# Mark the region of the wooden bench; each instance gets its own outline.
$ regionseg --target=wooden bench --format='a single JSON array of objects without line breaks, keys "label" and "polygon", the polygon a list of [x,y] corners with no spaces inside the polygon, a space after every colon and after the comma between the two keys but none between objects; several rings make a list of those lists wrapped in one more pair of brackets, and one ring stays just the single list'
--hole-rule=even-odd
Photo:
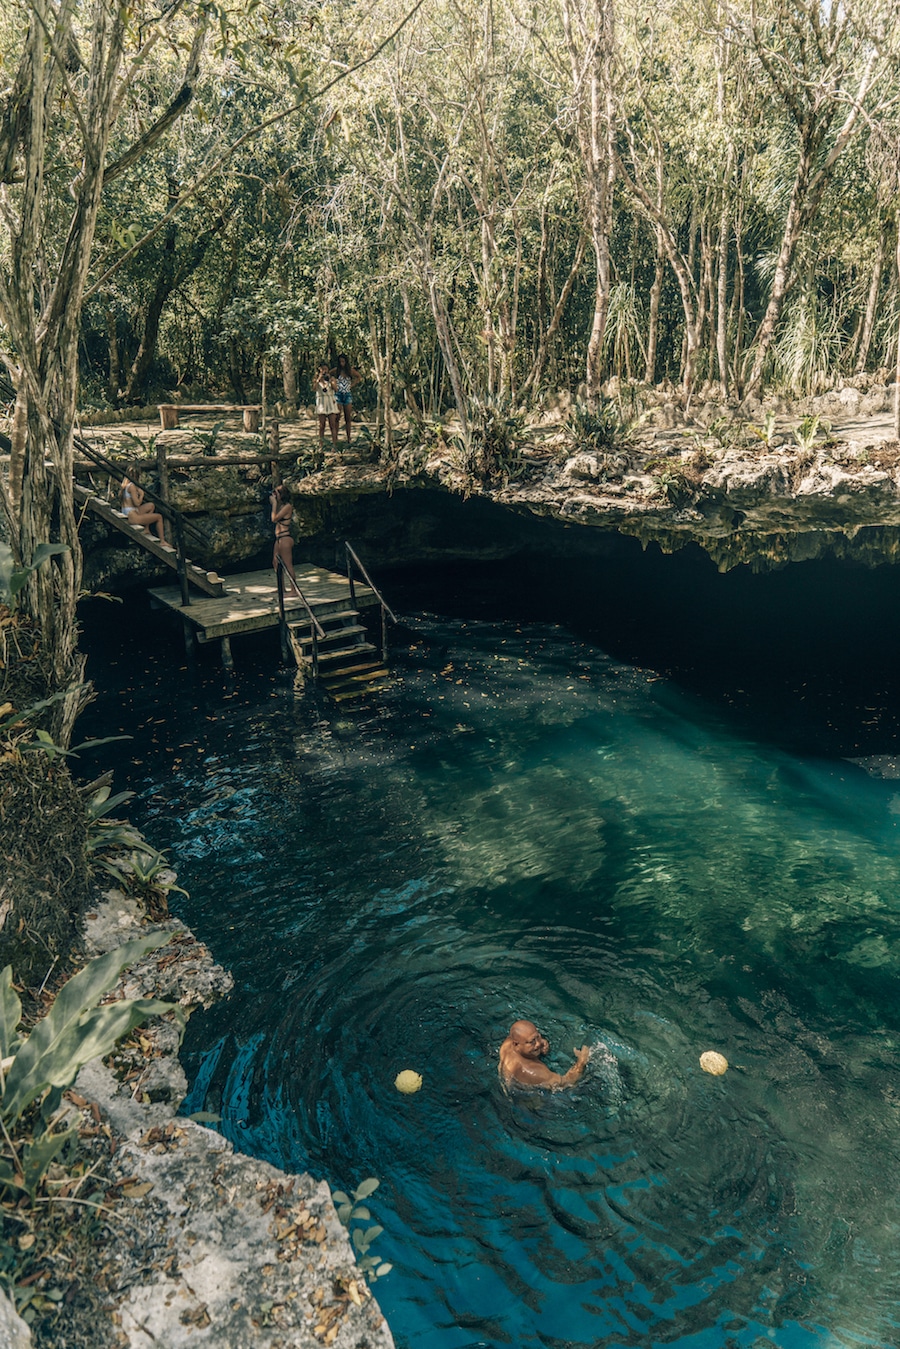
[{"label": "wooden bench", "polygon": [[179,425],[179,416],[180,412],[191,413],[241,412],[243,416],[243,428],[249,432],[259,432],[261,405],[248,405],[216,404],[192,405],[180,404],[157,404],[160,415],[162,430],[176,429]]}]

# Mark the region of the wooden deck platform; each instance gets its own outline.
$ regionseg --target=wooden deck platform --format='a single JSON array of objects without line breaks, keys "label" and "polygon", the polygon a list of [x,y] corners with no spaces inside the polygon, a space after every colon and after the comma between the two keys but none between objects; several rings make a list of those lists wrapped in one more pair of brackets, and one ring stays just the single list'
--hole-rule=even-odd
[{"label": "wooden deck platform", "polygon": [[[159,587],[149,591],[154,604],[174,611],[193,629],[196,640],[202,643],[278,626],[279,619],[276,580],[272,569],[221,577],[225,595],[217,598],[202,596],[192,597],[190,606],[182,607],[179,587]],[[347,577],[307,564],[294,564],[298,583],[317,617],[347,608],[350,592]],[[366,585],[355,583],[356,605],[357,609],[379,604],[376,595]],[[285,596],[285,611],[291,618],[306,618],[306,612],[300,601],[288,591]]]}]

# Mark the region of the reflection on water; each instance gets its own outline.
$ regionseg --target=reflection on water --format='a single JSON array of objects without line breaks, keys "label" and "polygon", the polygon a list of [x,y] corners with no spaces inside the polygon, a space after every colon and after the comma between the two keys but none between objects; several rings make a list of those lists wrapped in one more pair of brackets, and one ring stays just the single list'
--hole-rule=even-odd
[{"label": "reflection on water", "polygon": [[[894,1187],[900,1119],[900,872],[896,781],[840,759],[800,759],[757,742],[656,676],[617,664],[557,629],[422,619],[408,629],[401,684],[376,710],[328,717],[312,702],[292,704],[285,681],[243,687],[230,703],[185,683],[132,776],[144,795],[141,822],[157,842],[173,844],[190,897],[179,909],[237,975],[234,997],[190,1025],[186,1057],[195,1082],[186,1108],[220,1110],[223,1131],[241,1147],[293,1169],[307,1166],[345,1188],[378,1175],[379,1252],[396,1267],[377,1293],[401,1345],[425,1349],[546,1346],[827,1349],[897,1343],[900,1208]],[[496,1073],[496,1047],[516,1016],[533,1018],[551,1039],[553,1067],[568,1067],[574,1045],[595,1046],[590,1070],[573,1091],[553,1096],[504,1092]],[[720,1049],[733,1065],[722,1079],[702,1074],[697,1060],[703,1049]],[[423,1073],[423,1091],[405,1098],[391,1084],[401,1067]]]}]

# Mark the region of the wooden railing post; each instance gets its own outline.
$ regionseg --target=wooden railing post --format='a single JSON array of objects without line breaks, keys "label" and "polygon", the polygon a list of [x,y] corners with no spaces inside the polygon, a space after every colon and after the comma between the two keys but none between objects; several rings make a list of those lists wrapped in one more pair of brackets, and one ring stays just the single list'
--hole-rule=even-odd
[{"label": "wooden railing post", "polygon": [[290,651],[284,604],[284,581],[283,577],[284,565],[279,557],[276,569],[277,597],[278,601],[280,642],[282,659],[286,664],[289,659]]},{"label": "wooden railing post", "polygon": [[351,608],[355,610],[357,609],[356,601],[351,552],[345,541],[345,557],[349,586]]},{"label": "wooden railing post", "polygon": [[174,514],[174,528],[177,570],[181,592],[181,599],[182,607],[188,607],[191,603],[187,576],[183,520],[180,511]]},{"label": "wooden railing post", "polygon": [[169,478],[166,448],[158,436],[156,446],[157,468],[159,484],[159,494],[161,501],[168,505],[170,500],[169,487]]}]

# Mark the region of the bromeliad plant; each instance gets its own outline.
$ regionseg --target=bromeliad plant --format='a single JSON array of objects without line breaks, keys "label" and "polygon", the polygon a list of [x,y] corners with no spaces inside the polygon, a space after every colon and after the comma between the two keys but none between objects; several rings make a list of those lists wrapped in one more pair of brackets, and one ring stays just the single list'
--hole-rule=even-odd
[{"label": "bromeliad plant", "polygon": [[508,481],[518,476],[524,470],[521,451],[526,432],[524,416],[514,410],[503,400],[488,397],[483,399],[472,398],[469,405],[469,423],[466,433],[451,436],[456,464],[470,479],[486,482],[498,478]]},{"label": "bromeliad plant", "polygon": [[56,1128],[63,1091],[72,1084],[81,1068],[91,1060],[109,1053],[121,1037],[149,1018],[172,1012],[183,1030],[185,1019],[180,1006],[155,999],[125,999],[102,1005],[101,999],[113,988],[123,970],[170,939],[170,932],[159,932],[130,942],[91,961],[62,987],[47,1015],[24,1037],[20,1035],[21,1004],[13,986],[11,966],[0,972],[0,1125],[5,1145],[0,1152],[0,1185],[24,1192],[32,1201],[51,1163],[77,1134],[77,1128]]},{"label": "bromeliad plant", "polygon": [[826,419],[824,419],[818,414],[804,416],[794,430],[793,434],[798,447],[805,452],[810,452],[813,448],[820,429],[825,433],[826,438],[831,429],[831,423]]}]

